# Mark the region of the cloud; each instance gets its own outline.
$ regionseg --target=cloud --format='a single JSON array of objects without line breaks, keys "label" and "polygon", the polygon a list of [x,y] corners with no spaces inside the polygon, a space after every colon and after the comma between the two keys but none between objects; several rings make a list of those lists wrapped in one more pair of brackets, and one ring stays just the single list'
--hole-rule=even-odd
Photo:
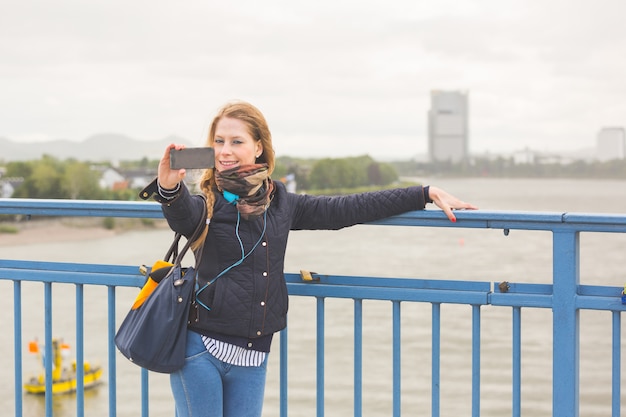
[{"label": "cloud", "polygon": [[167,1],[142,2],[61,0],[53,2],[13,2],[0,17],[0,112],[0,135],[13,139],[58,138],[81,140],[98,132],[117,132],[137,138],[161,138],[174,133],[201,144],[215,110],[234,97],[251,101],[265,112],[275,137],[278,153],[303,155],[333,150],[331,156],[371,153],[404,156],[426,151],[426,119],[431,89],[466,90],[470,93],[471,151],[507,151],[527,147],[555,150],[593,146],[596,132],[605,125],[625,125],[626,61],[626,27],[622,24],[626,3],[617,0],[581,1],[543,0],[483,0],[423,2],[400,0],[294,2],[271,0],[264,2],[245,1],[234,3],[192,0],[178,3]]}]

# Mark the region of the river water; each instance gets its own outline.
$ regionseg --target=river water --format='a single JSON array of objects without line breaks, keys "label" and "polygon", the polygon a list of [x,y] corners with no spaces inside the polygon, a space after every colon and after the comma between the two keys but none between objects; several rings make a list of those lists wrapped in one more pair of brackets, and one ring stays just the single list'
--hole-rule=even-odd
[{"label": "river water", "polygon": [[[550,232],[512,231],[507,237],[499,230],[449,228],[358,226],[340,231],[326,232],[292,232],[286,258],[286,272],[308,270],[325,274],[540,283],[552,283],[552,238]],[[421,179],[422,183],[436,185],[484,209],[545,212],[626,213],[626,181],[546,179]],[[130,232],[102,239],[3,247],[1,258],[137,265],[161,257],[172,237],[171,231],[157,230]],[[471,415],[471,307],[446,305],[442,306],[441,367],[441,416]],[[481,310],[481,415],[491,417],[511,415],[511,309],[484,306]],[[429,304],[402,303],[402,415],[431,415],[431,308]],[[391,302],[364,301],[363,408],[365,416],[391,416],[392,404]],[[522,415],[551,416],[552,399],[552,316],[548,311],[524,309],[522,315]],[[581,416],[609,415],[611,402],[611,314],[585,311],[581,315]],[[328,298],[326,302],[326,416],[352,415],[353,302]],[[291,296],[289,322],[289,416],[315,416],[315,300]],[[85,358],[105,366],[104,385],[85,393],[86,417],[109,416],[106,353],[107,288],[85,287]],[[623,286],[626,282],[625,262],[626,234],[581,234],[581,284]],[[138,416],[140,375],[137,368],[118,354],[117,416]],[[74,340],[75,292],[73,285],[53,286],[53,332],[72,345]],[[23,303],[23,331],[25,347],[34,336],[43,339],[43,285],[25,282],[22,287]],[[173,407],[167,375],[150,374],[150,417],[172,417]],[[278,337],[269,362],[264,416],[278,416]],[[0,281],[4,302],[1,309],[5,318],[0,323],[3,334],[13,335],[13,284]],[[13,340],[0,345],[0,379],[5,387],[13,385]],[[136,294],[137,289],[117,289],[117,322],[120,323]],[[55,417],[76,416],[74,395],[54,398]],[[44,398],[24,394],[24,417],[44,416]],[[0,390],[1,415],[14,415],[14,393],[9,388]],[[24,352],[24,379],[39,371],[40,363]]]}]

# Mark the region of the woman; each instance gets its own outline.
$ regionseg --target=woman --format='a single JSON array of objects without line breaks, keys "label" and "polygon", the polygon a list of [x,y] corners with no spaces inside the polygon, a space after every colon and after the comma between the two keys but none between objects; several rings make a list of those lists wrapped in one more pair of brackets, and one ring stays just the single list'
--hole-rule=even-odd
[{"label": "woman", "polygon": [[[264,393],[267,360],[273,334],[286,326],[288,295],[283,273],[284,259],[289,230],[337,229],[423,208],[432,201],[444,211],[450,221],[456,221],[452,209],[476,209],[473,205],[464,202],[436,187],[413,187],[336,197],[311,196],[288,193],[283,184],[270,179],[275,163],[270,131],[262,113],[249,103],[237,102],[225,105],[213,120],[206,145],[215,149],[215,168],[205,170],[200,182],[202,192],[205,196],[208,213],[207,227],[202,237],[193,244],[202,251],[198,277],[197,304],[193,304],[187,342],[186,363],[181,370],[171,374],[171,384],[176,404],[177,416],[209,417],[218,416],[240,417],[261,415]],[[192,195],[182,181],[186,174],[184,169],[170,170],[169,151],[184,146],[172,144],[166,150],[159,166],[157,201],[161,202],[164,215],[173,230],[189,236],[199,222],[205,199]]]}]

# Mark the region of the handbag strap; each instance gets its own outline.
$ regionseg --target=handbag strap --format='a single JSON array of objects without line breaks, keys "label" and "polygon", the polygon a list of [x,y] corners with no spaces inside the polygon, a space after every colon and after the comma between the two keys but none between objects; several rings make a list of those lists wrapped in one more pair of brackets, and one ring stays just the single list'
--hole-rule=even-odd
[{"label": "handbag strap", "polygon": [[[202,214],[194,232],[187,240],[182,249],[178,252],[178,247],[181,236],[181,233],[176,233],[174,240],[166,255],[165,260],[169,261],[171,258],[175,265],[180,265],[186,253],[194,241],[198,239],[202,233],[207,223],[207,214],[206,199],[204,195],[200,195],[203,201],[203,209]],[[196,270],[199,264],[203,246],[202,244],[198,251],[194,254],[196,262],[195,261]]]},{"label": "handbag strap", "polygon": [[177,257],[178,253],[179,242],[182,235],[179,233],[175,233],[175,237],[164,258],[164,261],[169,262],[171,259],[172,263]]}]

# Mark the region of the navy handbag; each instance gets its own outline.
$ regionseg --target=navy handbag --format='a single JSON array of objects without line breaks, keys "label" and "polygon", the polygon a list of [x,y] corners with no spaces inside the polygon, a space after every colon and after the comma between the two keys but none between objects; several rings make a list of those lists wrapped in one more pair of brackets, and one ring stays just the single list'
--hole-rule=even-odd
[{"label": "navy handbag", "polygon": [[[174,241],[166,255],[166,262],[171,257],[174,263],[167,267],[163,275],[163,269],[159,270],[162,277],[158,282],[152,279],[160,274],[149,272],[149,277],[141,293],[143,297],[139,304],[137,300],[119,327],[114,340],[119,351],[134,364],[155,372],[170,373],[177,371],[184,365],[185,357],[187,327],[190,304],[194,301],[197,269],[201,256],[201,245],[199,253],[194,253],[196,261],[195,267],[182,268],[181,261],[192,243],[200,236],[206,223],[206,210],[195,231],[180,252],[177,251],[180,234],[176,234]],[[146,290],[152,291],[146,296]]]}]

